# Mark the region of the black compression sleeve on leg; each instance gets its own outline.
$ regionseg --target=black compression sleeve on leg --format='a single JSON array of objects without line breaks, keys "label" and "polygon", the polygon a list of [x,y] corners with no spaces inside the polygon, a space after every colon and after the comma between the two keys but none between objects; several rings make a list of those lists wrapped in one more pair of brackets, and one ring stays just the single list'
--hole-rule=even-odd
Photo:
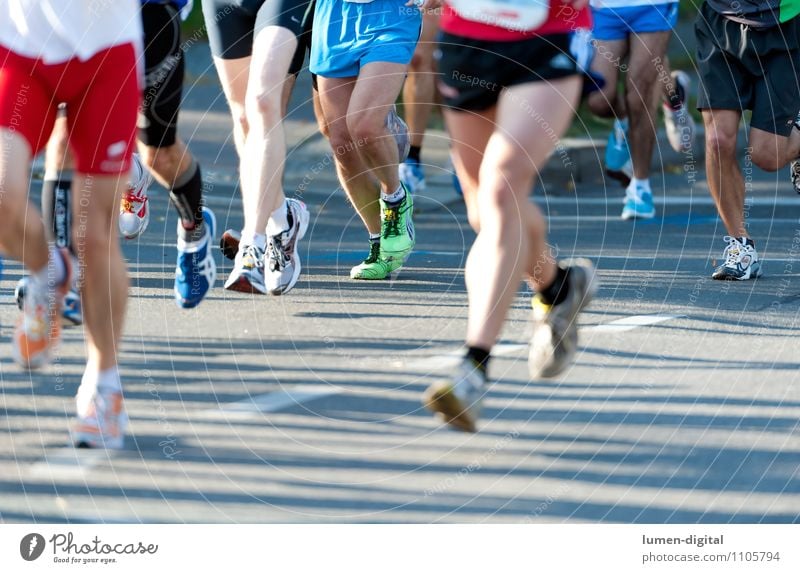
[{"label": "black compression sleeve on leg", "polygon": [[43,182],[41,203],[44,222],[46,227],[51,229],[56,245],[60,247],[71,248],[71,220],[70,197],[72,182],[72,173],[68,171],[62,171],[55,178],[47,177]]},{"label": "black compression sleeve on leg", "polygon": [[184,240],[191,241],[202,237],[203,220],[202,215],[202,177],[199,164],[194,161],[185,174],[176,179],[174,187],[170,192],[170,198],[180,217],[182,228],[185,232]]}]

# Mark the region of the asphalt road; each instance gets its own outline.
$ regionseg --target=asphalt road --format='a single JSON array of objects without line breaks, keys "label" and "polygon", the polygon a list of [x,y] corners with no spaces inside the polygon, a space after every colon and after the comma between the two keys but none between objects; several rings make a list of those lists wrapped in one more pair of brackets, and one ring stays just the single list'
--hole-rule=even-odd
[{"label": "asphalt road", "polygon": [[[490,372],[494,381],[477,435],[464,435],[440,426],[420,405],[421,392],[436,376],[446,375],[462,342],[467,318],[462,268],[473,235],[466,225],[464,207],[450,186],[445,139],[432,133],[426,149],[430,187],[418,200],[416,253],[395,279],[374,284],[350,281],[347,271],[366,254],[364,231],[338,188],[321,140],[310,121],[307,80],[300,82],[288,124],[287,192],[308,202],[313,224],[301,247],[304,270],[298,287],[287,297],[258,297],[226,292],[220,287],[231,265],[218,254],[218,285],[198,309],[183,312],[172,303],[175,219],[162,189],[151,190],[153,219],[145,236],[124,246],[133,283],[120,363],[131,425],[127,447],[119,453],[76,451],[64,447],[74,394],[83,368],[81,329],[67,328],[56,364],[40,373],[23,372],[11,362],[9,340],[16,311],[10,295],[22,269],[9,261],[0,286],[0,334],[5,342],[0,351],[0,522],[648,522],[800,522],[800,366],[796,342],[800,304],[800,199],[789,187],[784,174],[753,173],[748,218],[767,272],[761,280],[735,284],[710,281],[714,260],[721,256],[724,232],[709,201],[703,173],[673,168],[655,183],[660,216],[646,223],[620,222],[621,189],[595,181],[579,184],[577,190],[544,182],[534,197],[550,217],[551,237],[561,256],[588,256],[596,262],[602,284],[596,301],[581,318],[581,348],[574,366],[556,381],[528,380],[524,345],[530,334],[527,309],[530,294],[521,289]],[[242,224],[229,120],[218,88],[198,55],[181,130],[204,165],[209,201],[223,229]]]}]

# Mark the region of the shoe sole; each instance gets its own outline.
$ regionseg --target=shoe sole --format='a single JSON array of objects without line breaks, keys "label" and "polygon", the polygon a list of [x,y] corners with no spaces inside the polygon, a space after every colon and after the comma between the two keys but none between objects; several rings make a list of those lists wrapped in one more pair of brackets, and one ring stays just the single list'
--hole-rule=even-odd
[{"label": "shoe sole", "polygon": [[763,274],[760,266],[755,273],[751,273],[749,276],[740,278],[728,275],[722,275],[718,276],[712,275],[712,280],[725,281],[741,281],[754,280],[760,278]]},{"label": "shoe sole", "polygon": [[458,430],[470,433],[475,433],[477,429],[474,420],[466,414],[463,404],[454,396],[451,385],[433,385],[427,389],[423,396],[422,402],[424,406],[435,414],[444,422]]},{"label": "shoe sole", "polygon": [[301,263],[297,248],[299,243],[304,237],[307,231],[310,219],[310,215],[304,203],[297,201],[302,207],[300,210],[300,225],[295,243],[292,259],[294,270],[291,280],[286,287],[270,290],[268,291],[271,295],[280,296],[288,293],[296,284],[299,278],[301,271]]},{"label": "shoe sole", "polygon": [[655,212],[649,214],[633,213],[629,213],[623,212],[620,217],[624,221],[636,219],[647,220],[653,219],[655,216]]},{"label": "shoe sole", "polygon": [[96,449],[119,450],[124,448],[124,436],[113,438],[105,438],[94,433],[72,431],[70,434],[70,441],[75,448],[82,449]]},{"label": "shoe sole", "polygon": [[228,283],[223,287],[227,290],[248,294],[266,295],[266,289],[262,291],[254,286],[252,284],[245,276],[240,276],[233,283]]},{"label": "shoe sole", "polygon": [[354,280],[378,281],[382,280],[386,280],[390,278],[391,273],[387,273],[385,276],[379,277],[370,277],[357,275],[353,275],[351,272],[350,278]]}]

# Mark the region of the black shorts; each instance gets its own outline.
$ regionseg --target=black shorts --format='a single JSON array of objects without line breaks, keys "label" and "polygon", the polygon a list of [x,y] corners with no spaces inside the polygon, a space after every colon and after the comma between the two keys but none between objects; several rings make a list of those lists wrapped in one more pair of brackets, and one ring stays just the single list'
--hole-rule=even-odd
[{"label": "black shorts", "polygon": [[296,74],[302,69],[305,56],[311,45],[311,27],[313,20],[314,0],[202,0],[202,6],[212,54],[220,59],[238,59],[251,56],[257,17],[260,13],[269,26],[277,26],[289,29],[297,36],[298,46],[289,70],[289,74]]},{"label": "black shorts", "polygon": [[697,105],[698,109],[752,110],[751,126],[770,133],[787,136],[791,133],[792,125],[800,108],[800,17],[770,28],[753,28],[725,18],[704,3],[695,24],[697,43],[697,61],[701,82]]},{"label": "black shorts", "polygon": [[169,147],[175,143],[176,138],[178,115],[181,103],[184,77],[184,54],[181,46],[180,23],[180,14],[173,4],[146,3],[141,8],[144,35],[145,86],[138,121],[138,138],[146,145],[152,147]]},{"label": "black shorts", "polygon": [[570,52],[570,38],[568,34],[556,34],[515,41],[502,42],[471,39],[443,32],[439,38],[440,46],[437,56],[439,64],[439,90],[446,106],[456,109],[479,111],[495,106],[503,89],[521,84],[558,79],[575,75],[580,73],[574,57]]}]

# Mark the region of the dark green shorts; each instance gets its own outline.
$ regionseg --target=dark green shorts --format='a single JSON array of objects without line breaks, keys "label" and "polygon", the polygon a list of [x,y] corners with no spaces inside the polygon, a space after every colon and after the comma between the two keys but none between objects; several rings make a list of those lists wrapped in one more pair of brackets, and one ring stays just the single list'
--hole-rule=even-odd
[{"label": "dark green shorts", "polygon": [[752,110],[751,126],[764,131],[788,137],[800,109],[800,17],[770,28],[755,28],[727,19],[703,2],[695,26],[697,41],[697,64],[701,82],[698,98],[698,109]]}]

